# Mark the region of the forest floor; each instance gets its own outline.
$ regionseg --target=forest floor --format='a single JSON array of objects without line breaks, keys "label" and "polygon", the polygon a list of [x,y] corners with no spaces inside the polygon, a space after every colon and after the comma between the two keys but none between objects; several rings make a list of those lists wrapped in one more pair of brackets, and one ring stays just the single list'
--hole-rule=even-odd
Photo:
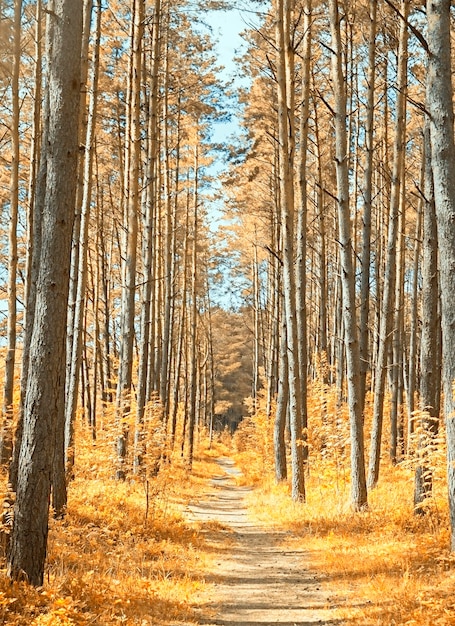
[{"label": "forest floor", "polygon": [[249,509],[247,496],[251,489],[236,483],[240,473],[231,459],[224,457],[215,460],[220,471],[211,480],[202,496],[187,506],[186,518],[201,530],[205,537],[206,550],[213,552],[210,570],[204,578],[208,586],[197,599],[198,624],[205,626],[265,626],[269,624],[280,624],[288,626],[327,625],[341,624],[334,614],[339,601],[333,591],[326,588],[323,574],[317,570],[310,553],[301,546],[296,546],[289,531],[280,530],[254,518]]}]

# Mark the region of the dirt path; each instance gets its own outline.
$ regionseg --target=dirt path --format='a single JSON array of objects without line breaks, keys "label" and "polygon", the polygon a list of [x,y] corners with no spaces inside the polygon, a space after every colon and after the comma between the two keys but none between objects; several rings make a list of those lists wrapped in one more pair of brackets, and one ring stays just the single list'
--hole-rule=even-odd
[{"label": "dirt path", "polygon": [[307,626],[316,624],[334,626],[343,623],[333,617],[332,600],[323,589],[317,575],[307,568],[308,555],[302,550],[288,550],[285,543],[288,534],[273,531],[250,520],[245,502],[247,488],[236,486],[234,477],[238,472],[230,459],[222,458],[217,460],[221,473],[213,478],[204,500],[189,506],[187,513],[190,520],[199,524],[206,534],[209,547],[216,555],[216,567],[205,580],[214,585],[208,597],[200,605],[198,623],[202,626],[265,626],[273,624],[288,626]]}]

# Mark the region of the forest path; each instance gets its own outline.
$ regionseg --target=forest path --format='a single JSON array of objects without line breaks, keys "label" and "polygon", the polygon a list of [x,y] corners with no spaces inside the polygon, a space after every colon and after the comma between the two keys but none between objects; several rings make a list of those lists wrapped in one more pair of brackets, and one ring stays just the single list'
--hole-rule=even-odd
[{"label": "forest path", "polygon": [[229,458],[221,458],[216,460],[221,473],[214,476],[203,499],[187,506],[187,518],[199,526],[206,536],[208,549],[215,553],[214,568],[206,577],[211,589],[200,601],[198,612],[198,625],[203,626],[269,626],[276,623],[285,626],[308,626],[316,624],[327,626],[334,626],[342,623],[334,617],[333,600],[321,587],[320,577],[308,567],[308,555],[303,549],[285,548],[289,533],[277,531],[252,520],[249,516],[245,497],[250,488],[238,486],[234,477],[240,473]]}]

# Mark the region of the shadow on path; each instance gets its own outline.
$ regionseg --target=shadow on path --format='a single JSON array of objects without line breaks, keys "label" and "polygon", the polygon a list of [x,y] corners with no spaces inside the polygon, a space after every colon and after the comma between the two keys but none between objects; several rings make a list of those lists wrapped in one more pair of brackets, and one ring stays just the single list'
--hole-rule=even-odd
[{"label": "shadow on path", "polygon": [[304,550],[287,550],[283,545],[288,534],[269,530],[249,518],[244,496],[251,489],[237,486],[234,479],[240,473],[231,459],[221,458],[216,461],[223,472],[213,478],[203,499],[189,506],[187,512],[189,520],[199,525],[206,536],[209,546],[216,558],[214,570],[205,578],[207,582],[212,584],[210,595],[198,609],[200,626],[266,626],[277,624],[284,626],[339,625],[345,623],[333,618],[333,599],[321,588],[321,579],[305,567],[307,556]]}]

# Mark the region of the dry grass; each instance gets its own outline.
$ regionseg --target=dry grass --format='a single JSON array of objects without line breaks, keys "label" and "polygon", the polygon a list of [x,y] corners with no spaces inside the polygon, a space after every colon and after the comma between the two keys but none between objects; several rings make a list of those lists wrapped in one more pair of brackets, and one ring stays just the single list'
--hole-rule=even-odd
[{"label": "dry grass", "polygon": [[195,596],[205,587],[204,576],[209,566],[202,536],[182,518],[182,504],[206,485],[209,476],[213,474],[211,457],[218,455],[215,450],[195,458],[193,474],[189,475],[179,457],[154,477],[119,482],[112,479],[112,448],[109,436],[100,435],[96,443],[91,442],[88,431],[79,432],[75,478],[70,485],[68,510],[64,520],[51,520],[48,556],[44,587],[36,590],[23,583],[12,583],[7,579],[5,570],[0,571],[0,623],[26,626],[95,624],[101,626],[119,624],[162,625],[167,624],[194,623]]},{"label": "dry grass", "polygon": [[[113,480],[112,433],[101,431],[96,443],[91,442],[88,429],[79,428],[75,475],[70,487],[68,512],[64,520],[52,520],[45,586],[36,590],[22,583],[9,583],[4,570],[0,572],[0,623],[26,626],[148,624],[159,626],[197,623],[198,602],[208,587],[203,580],[219,555],[206,543],[206,536],[184,522],[181,505],[205,491],[208,479],[219,470],[213,459],[233,453],[221,443],[209,450],[202,444],[190,475],[178,456],[155,477],[129,479],[122,483]],[[369,494],[369,511],[354,514],[349,508],[348,419],[342,410],[331,423],[309,433],[311,460],[307,482],[307,504],[292,503],[288,485],[276,485],[273,478],[273,453],[270,421],[261,413],[244,423],[234,439],[237,450],[236,459],[244,473],[241,482],[257,485],[250,503],[256,515],[269,524],[289,531],[289,545],[304,546],[314,567],[324,574],[332,605],[337,605],[337,616],[342,624],[379,625],[446,626],[455,624],[455,558],[448,552],[449,532],[444,463],[441,454],[434,462],[435,491],[426,516],[415,516],[412,507],[413,467],[405,463],[394,468],[383,459],[379,486]],[[333,410],[334,398],[318,395],[323,401],[311,404],[313,424],[320,413]],[[208,530],[221,531],[215,523]]]},{"label": "dry grass", "polygon": [[301,504],[291,502],[289,485],[276,485],[270,476],[255,492],[250,504],[258,518],[273,526],[290,531],[289,545],[302,547],[308,551],[312,566],[324,575],[328,591],[337,607],[337,616],[343,624],[379,625],[446,626],[455,624],[455,603],[453,592],[455,581],[455,557],[449,553],[449,524],[444,481],[437,478],[435,496],[428,504],[428,515],[414,516],[412,500],[413,478],[411,468],[383,465],[380,485],[369,495],[369,510],[361,513],[352,513],[349,504],[349,482],[339,477],[340,467],[335,469],[333,464],[321,461],[312,467],[307,482],[307,503]]}]

